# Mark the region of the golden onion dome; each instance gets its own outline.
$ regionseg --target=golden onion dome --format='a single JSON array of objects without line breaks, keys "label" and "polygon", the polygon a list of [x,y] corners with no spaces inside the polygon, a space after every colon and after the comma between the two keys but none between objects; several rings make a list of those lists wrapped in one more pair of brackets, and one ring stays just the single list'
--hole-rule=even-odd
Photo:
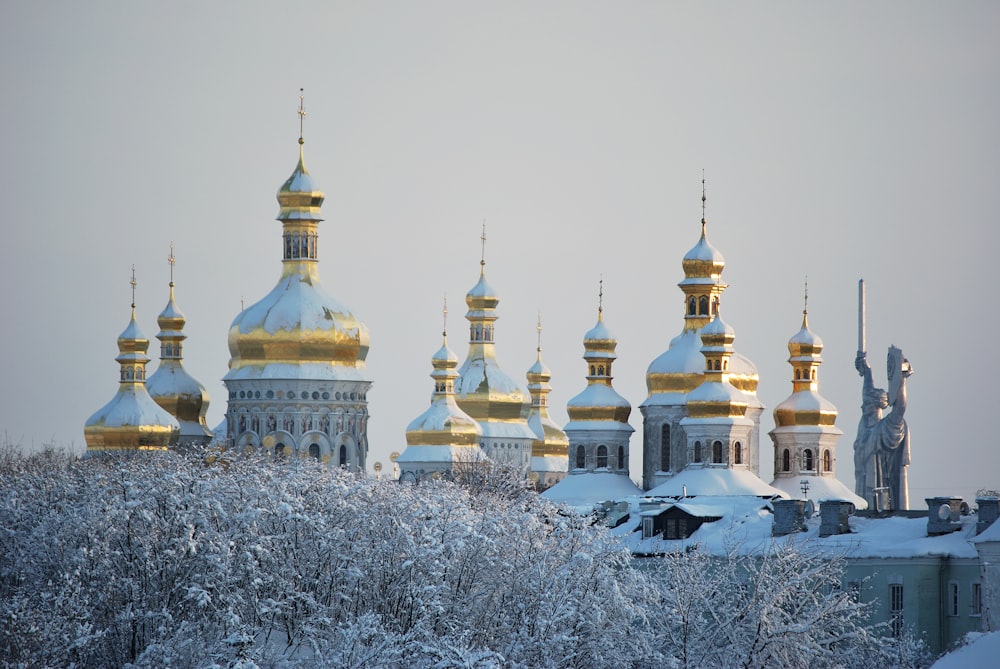
[{"label": "golden onion dome", "polygon": [[567,402],[567,413],[570,419],[565,429],[579,429],[582,424],[591,423],[595,421],[627,424],[631,411],[631,404],[612,387],[612,365],[616,358],[617,339],[603,321],[603,310],[599,308],[598,321],[584,336],[584,359],[588,364],[587,388]]},{"label": "golden onion dome", "polygon": [[271,377],[278,378],[296,377],[361,380],[369,345],[369,333],[365,324],[323,289],[318,274],[318,226],[324,194],[316,189],[304,163],[301,136],[299,160],[294,171],[277,192],[280,209],[278,219],[283,225],[282,243],[283,247],[282,273],[278,283],[264,298],[244,310],[234,320],[229,331],[230,369],[224,380]]},{"label": "golden onion dome", "polygon": [[722,254],[707,240],[706,229],[706,221],[703,217],[700,237],[696,245],[685,254],[682,260],[682,265],[686,279],[714,279],[720,275],[725,267],[725,260]]},{"label": "golden onion dome", "polygon": [[745,395],[729,382],[730,367],[735,330],[722,319],[720,312],[716,311],[712,321],[701,330],[702,352],[704,359],[704,382],[688,394],[687,399],[688,415],[692,418],[740,417],[745,415],[748,405]]},{"label": "golden onion dome", "polygon": [[541,325],[540,320],[537,328],[539,335],[536,362],[527,370],[528,389],[531,399],[531,409],[528,416],[528,424],[537,437],[532,445],[532,456],[536,458],[567,458],[569,440],[566,434],[550,416],[548,410],[548,396],[551,391],[550,381],[552,377],[551,372],[541,359]]},{"label": "golden onion dome", "polygon": [[497,316],[495,309],[499,302],[498,296],[486,280],[485,271],[485,262],[481,262],[481,274],[476,284],[466,295],[467,312],[466,317],[470,325],[469,354],[458,371],[459,376],[456,386],[456,398],[459,406],[477,421],[483,429],[484,436],[498,436],[534,439],[535,435],[527,425],[526,420],[530,406],[530,399],[518,383],[502,370],[496,358],[494,334],[494,326]]},{"label": "golden onion dome", "polygon": [[[457,357],[448,346],[445,332],[442,345],[432,358],[433,371],[430,376],[434,379],[434,390],[430,407],[408,425],[406,431],[407,446],[459,446],[479,448],[479,442],[482,431],[477,422],[457,405],[455,400],[454,383],[458,376],[456,369],[458,362]],[[416,456],[404,454],[403,461]]]},{"label": "golden onion dome", "polygon": [[773,413],[776,426],[780,427],[793,426],[834,426],[838,415],[836,407],[818,393],[818,368],[822,363],[821,352],[824,346],[821,338],[810,330],[807,318],[807,310],[804,308],[801,328],[788,342],[789,362],[793,369],[793,391],[791,395],[776,406]]},{"label": "golden onion dome", "polygon": [[145,384],[145,368],[150,359],[146,355],[149,342],[139,328],[135,318],[135,308],[133,303],[131,319],[127,327],[118,337],[119,354],[116,359],[120,366],[120,382],[118,392],[106,405],[89,417],[85,424],[84,435],[88,451],[120,450],[125,449],[152,450],[164,450],[177,443],[179,432],[179,425],[176,419],[158,405],[148,394]]},{"label": "golden onion dome", "polygon": [[[161,343],[160,365],[147,381],[147,390],[156,403],[176,418],[180,424],[181,442],[193,441],[204,442],[213,435],[206,422],[209,398],[206,388],[190,375],[183,366],[182,346],[186,336],[182,331],[186,321],[183,314],[176,305],[174,293],[174,283],[172,278],[169,285],[169,296],[168,303],[157,319],[160,330],[157,336]],[[172,272],[174,257],[172,251],[169,260]]]}]

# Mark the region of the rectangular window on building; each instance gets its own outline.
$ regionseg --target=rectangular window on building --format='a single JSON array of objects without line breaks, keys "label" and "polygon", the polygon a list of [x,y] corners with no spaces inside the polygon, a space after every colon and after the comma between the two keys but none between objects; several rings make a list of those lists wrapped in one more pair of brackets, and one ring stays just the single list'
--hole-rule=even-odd
[{"label": "rectangular window on building", "polygon": [[955,617],[959,615],[959,583],[956,581],[949,581],[947,587],[946,616]]},{"label": "rectangular window on building", "polygon": [[890,584],[889,589],[889,620],[891,633],[893,637],[898,637],[902,635],[903,629],[903,584]]},{"label": "rectangular window on building", "polygon": [[981,616],[982,612],[982,586],[980,582],[975,582],[971,584],[971,611],[970,615],[975,616]]}]

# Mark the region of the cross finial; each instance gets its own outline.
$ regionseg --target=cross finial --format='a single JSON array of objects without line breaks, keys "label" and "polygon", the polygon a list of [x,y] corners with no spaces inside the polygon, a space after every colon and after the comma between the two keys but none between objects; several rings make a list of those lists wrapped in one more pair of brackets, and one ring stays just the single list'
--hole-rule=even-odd
[{"label": "cross finial", "polygon": [[298,112],[297,112],[300,118],[300,135],[299,140],[300,145],[304,143],[304,118],[307,112],[304,109],[304,89],[300,87],[300,102]]},{"label": "cross finial", "polygon": [[481,242],[482,246],[481,255],[481,266],[485,267],[485,244],[487,239],[485,229],[486,231],[486,221],[484,217],[482,227]]},{"label": "cross finial", "polygon": [[130,283],[132,294],[131,306],[134,311],[135,308],[135,291],[137,284],[135,276],[135,268],[134,263],[131,268],[131,278]]},{"label": "cross finial", "polygon": [[240,298],[241,308],[241,312],[245,310],[244,302],[244,298],[242,295]]},{"label": "cross finial", "polygon": [[170,253],[167,260],[170,267],[170,286],[173,287],[174,285],[173,275],[173,271],[176,260],[174,254],[174,246],[172,241],[170,244]]},{"label": "cross finial", "polygon": [[804,285],[804,306],[803,313],[806,314],[808,305],[808,277],[806,274]]},{"label": "cross finial", "polygon": [[443,320],[443,327],[442,336],[445,337],[447,336],[447,316],[448,312],[447,305],[447,298],[446,293],[443,299],[443,308],[442,312]]},{"label": "cross finial", "polygon": [[540,311],[538,312],[536,329],[537,333],[537,352],[540,353],[541,351],[541,336],[542,328],[541,319],[541,315]]},{"label": "cross finial", "polygon": [[603,316],[603,276],[601,275],[599,282],[599,320],[602,320]]},{"label": "cross finial", "polygon": [[706,194],[706,187],[705,172],[703,168],[702,173],[702,199],[702,226],[704,227],[706,224],[706,203],[707,199]]}]

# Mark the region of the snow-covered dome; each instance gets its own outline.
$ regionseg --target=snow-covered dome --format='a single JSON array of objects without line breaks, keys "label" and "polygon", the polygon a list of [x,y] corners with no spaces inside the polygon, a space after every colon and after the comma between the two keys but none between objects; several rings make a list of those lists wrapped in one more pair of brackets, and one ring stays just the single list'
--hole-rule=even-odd
[{"label": "snow-covered dome", "polygon": [[479,422],[485,436],[494,436],[508,438],[536,438],[526,421],[530,406],[529,396],[515,380],[502,370],[496,358],[494,334],[494,324],[498,317],[495,310],[500,298],[485,279],[485,262],[481,262],[481,272],[478,281],[466,296],[467,311],[466,317],[470,324],[469,353],[459,370],[459,377],[456,386],[456,400],[463,410]]},{"label": "snow-covered dome", "polygon": [[364,380],[362,372],[369,347],[369,330],[348,308],[333,298],[323,289],[318,276],[317,231],[324,194],[316,189],[304,165],[300,138],[299,162],[292,174],[279,190],[277,196],[280,207],[278,219],[283,223],[283,269],[278,284],[262,299],[244,310],[234,320],[229,331],[230,368],[224,380],[286,377],[334,380]]},{"label": "snow-covered dome", "polygon": [[705,219],[703,218],[700,238],[696,244],[683,256],[682,263],[686,278],[696,278],[720,275],[725,266],[725,260],[722,254],[707,240]]},{"label": "snow-covered dome", "polygon": [[536,361],[527,372],[528,389],[531,397],[531,407],[527,420],[529,426],[536,436],[532,446],[532,471],[552,471],[565,472],[567,468],[567,456],[569,440],[566,434],[550,416],[548,410],[548,396],[551,391],[551,372],[542,360],[540,336],[542,324],[538,323],[539,339]]},{"label": "snow-covered dome", "polygon": [[617,357],[616,353],[617,341],[603,320],[603,310],[599,309],[597,323],[584,336],[584,358],[588,364],[587,387],[567,402],[567,410],[570,420],[565,429],[581,429],[582,425],[590,424],[598,427],[601,422],[611,422],[627,424],[631,411],[631,404],[612,387],[612,366]]},{"label": "snow-covered dome", "polygon": [[[406,429],[407,446],[425,446],[470,447],[479,450],[479,441],[482,431],[477,422],[457,405],[454,395],[454,382],[458,375],[455,369],[458,363],[457,357],[448,346],[445,335],[441,348],[432,357],[434,388],[430,407],[411,422]],[[449,450],[449,462],[451,457]]]},{"label": "snow-covered dome", "polygon": [[[212,434],[207,425],[206,418],[209,402],[209,397],[205,387],[190,375],[182,365],[182,345],[187,336],[182,333],[186,318],[177,307],[174,296],[174,283],[171,276],[168,303],[157,319],[160,330],[157,336],[161,343],[160,365],[147,381],[147,390],[156,403],[176,418],[180,424],[180,442],[185,443],[205,443],[210,440]],[[169,259],[172,273],[174,258],[172,250]]]},{"label": "snow-covered dome", "polygon": [[85,424],[84,435],[88,451],[118,450],[122,449],[163,450],[177,443],[179,432],[179,422],[152,399],[145,387],[148,340],[139,328],[135,318],[135,307],[133,303],[130,323],[118,338],[119,355],[116,359],[120,365],[120,382],[118,391],[108,403],[88,418]]}]

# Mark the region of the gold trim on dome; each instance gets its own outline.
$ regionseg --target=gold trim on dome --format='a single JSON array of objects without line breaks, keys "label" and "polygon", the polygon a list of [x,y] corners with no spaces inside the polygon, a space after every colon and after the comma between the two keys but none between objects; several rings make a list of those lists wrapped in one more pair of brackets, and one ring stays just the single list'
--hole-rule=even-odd
[{"label": "gold trim on dome", "polygon": [[160,451],[167,450],[171,444],[176,443],[179,438],[179,428],[166,425],[141,425],[107,426],[99,424],[86,426],[84,432],[85,440],[88,450],[139,450]]},{"label": "gold trim on dome", "polygon": [[759,381],[759,377],[755,375],[751,375],[729,374],[729,383],[737,389],[745,393],[752,394],[756,394]]},{"label": "gold trim on dome", "polygon": [[743,403],[727,402],[709,402],[689,401],[686,405],[688,409],[688,413],[691,418],[708,418],[731,417],[738,417],[745,416],[747,405]]},{"label": "gold trim on dome", "polygon": [[838,415],[838,411],[803,410],[783,409],[779,408],[774,411],[774,419],[778,427],[795,426],[834,426]]},{"label": "gold trim on dome", "polygon": [[687,393],[698,387],[704,380],[704,374],[700,373],[649,373],[647,376],[647,385],[649,389],[649,395],[664,393]]},{"label": "gold trim on dome", "polygon": [[622,423],[627,423],[631,412],[631,407],[623,406],[583,406],[579,407],[567,407],[567,413],[571,421],[614,421]]},{"label": "gold trim on dome", "polygon": [[474,447],[478,448],[481,436],[471,424],[452,425],[453,429],[460,427],[464,429],[459,431],[445,430],[417,430],[406,433],[406,441],[408,446],[436,446],[445,445],[459,447]]},{"label": "gold trim on dome", "polygon": [[230,331],[230,349],[238,351],[230,363],[230,370],[248,366],[273,363],[297,364],[308,363],[325,363],[335,366],[362,367],[369,347],[366,337],[362,337],[360,329],[357,325],[347,332],[338,329],[322,330],[280,329],[271,333],[260,327],[244,333],[237,324]]}]

